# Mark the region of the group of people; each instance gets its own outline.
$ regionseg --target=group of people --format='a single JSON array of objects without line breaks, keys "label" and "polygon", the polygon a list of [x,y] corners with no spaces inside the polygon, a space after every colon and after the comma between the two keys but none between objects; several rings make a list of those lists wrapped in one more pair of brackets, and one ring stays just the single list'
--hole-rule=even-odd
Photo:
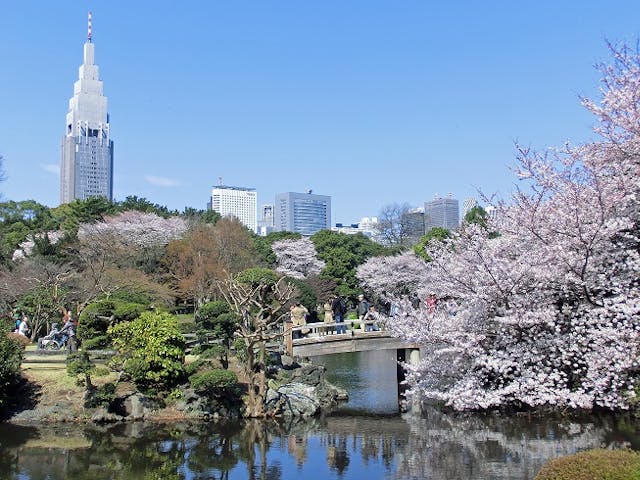
[{"label": "group of people", "polygon": [[[322,306],[317,309],[324,311],[324,324],[336,324],[335,333],[340,334],[347,332],[347,327],[344,323],[348,309],[345,299],[340,294],[327,299]],[[294,327],[303,327],[294,331],[294,338],[300,338],[309,333],[311,329],[306,324],[313,323],[311,318],[314,312],[310,313],[306,307],[299,302],[290,306],[290,320]],[[356,310],[363,329],[366,331],[378,331],[379,315],[374,306],[369,304],[362,294],[358,298],[359,301]]]},{"label": "group of people", "polygon": [[[51,328],[46,337],[51,337],[61,341],[62,343],[66,344],[69,339],[75,337],[76,328],[78,322],[71,316],[71,311],[63,307],[60,310],[62,317],[62,328],[59,328],[59,323],[52,323]],[[27,337],[31,336],[31,327],[30,322],[26,314],[21,315],[17,314],[14,332]],[[42,337],[38,343],[41,346]]]},{"label": "group of people", "polygon": [[14,332],[26,337],[28,337],[30,333],[30,327],[28,317],[24,314],[21,315],[23,316],[17,315]]}]

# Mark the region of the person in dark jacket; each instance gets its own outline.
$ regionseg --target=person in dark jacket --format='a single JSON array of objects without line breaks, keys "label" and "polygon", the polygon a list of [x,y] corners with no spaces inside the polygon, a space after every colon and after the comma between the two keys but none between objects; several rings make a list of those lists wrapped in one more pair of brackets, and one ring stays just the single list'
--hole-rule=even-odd
[{"label": "person in dark jacket", "polygon": [[[347,311],[346,304],[343,298],[339,294],[333,299],[332,306],[333,318],[336,323],[344,323],[344,317]],[[336,325],[336,334],[346,333],[346,325]]]}]

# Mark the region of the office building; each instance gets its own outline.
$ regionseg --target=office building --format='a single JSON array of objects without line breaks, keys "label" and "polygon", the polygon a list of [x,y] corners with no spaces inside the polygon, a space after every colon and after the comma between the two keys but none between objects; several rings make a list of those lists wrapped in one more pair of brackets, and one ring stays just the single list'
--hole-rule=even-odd
[{"label": "office building", "polygon": [[321,230],[327,230],[331,229],[331,197],[323,195],[316,195],[310,191],[307,193],[299,193],[289,192],[276,195],[274,209],[274,221],[275,231],[287,231],[296,232],[306,236],[310,236]]},{"label": "office building", "polygon": [[91,13],[89,13],[88,32],[87,40],[84,45],[84,62],[79,68],[79,77],[74,86],[74,93],[69,102],[69,110],[66,116],[65,134],[62,141],[61,178],[60,202],[64,204],[75,200],[98,196],[113,200],[113,142],[110,136],[110,124],[107,109],[107,98],[103,94],[103,87],[99,77],[98,67],[95,63],[95,55],[91,27]]},{"label": "office building", "polygon": [[463,203],[463,207],[462,218],[464,219],[469,212],[470,211],[474,208],[479,206],[478,201],[473,197],[471,197],[466,199]]},{"label": "office building", "polygon": [[425,212],[421,207],[411,209],[402,215],[402,217],[400,221],[403,229],[403,244],[410,245],[417,243],[425,233]]},{"label": "office building", "polygon": [[354,224],[350,224],[336,223],[332,230],[340,233],[349,234],[362,234],[374,240],[376,240],[378,233],[377,229],[378,221],[377,217],[362,217],[358,223]]},{"label": "office building", "polygon": [[434,200],[425,203],[424,208],[425,232],[433,228],[439,227],[451,230],[458,228],[460,223],[459,212],[459,203],[457,199],[452,198],[451,193],[445,198],[441,198],[437,196]]},{"label": "office building", "polygon": [[256,190],[252,188],[219,185],[212,188],[209,208],[217,212],[223,217],[235,217],[250,230],[255,233],[257,228],[257,195]]},{"label": "office building", "polygon": [[261,236],[266,236],[274,231],[274,205],[262,205],[260,209],[260,214],[258,222],[258,231],[257,233]]}]

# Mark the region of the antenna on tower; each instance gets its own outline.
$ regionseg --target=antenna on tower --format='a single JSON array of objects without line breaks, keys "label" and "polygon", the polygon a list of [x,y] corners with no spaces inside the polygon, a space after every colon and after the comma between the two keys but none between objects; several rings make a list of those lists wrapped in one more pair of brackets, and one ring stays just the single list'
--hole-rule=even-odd
[{"label": "antenna on tower", "polygon": [[88,25],[87,36],[88,42],[91,42],[92,40],[92,14],[90,10],[88,13]]},{"label": "antenna on tower", "polygon": [[220,175],[218,178],[218,183],[219,181],[218,185],[221,186],[223,185],[223,179]]}]

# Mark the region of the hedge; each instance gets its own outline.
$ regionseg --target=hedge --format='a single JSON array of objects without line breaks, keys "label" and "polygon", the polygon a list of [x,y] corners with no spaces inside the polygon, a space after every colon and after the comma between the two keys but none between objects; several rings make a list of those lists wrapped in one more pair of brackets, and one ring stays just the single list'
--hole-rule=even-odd
[{"label": "hedge", "polygon": [[534,480],[640,480],[640,453],[627,450],[615,450],[595,449],[552,460],[544,466]]}]

